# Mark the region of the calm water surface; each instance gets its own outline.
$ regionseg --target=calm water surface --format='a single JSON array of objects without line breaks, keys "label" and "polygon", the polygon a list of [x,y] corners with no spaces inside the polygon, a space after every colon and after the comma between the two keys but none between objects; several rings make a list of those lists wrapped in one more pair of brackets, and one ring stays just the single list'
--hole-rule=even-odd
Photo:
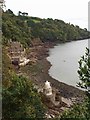
[{"label": "calm water surface", "polygon": [[56,80],[60,81],[69,85],[75,86],[75,88],[78,81],[79,83],[79,79],[77,71],[78,69],[78,61],[79,61],[81,56],[85,54],[85,48],[88,47],[88,40],[83,40],[79,41],[74,41],[66,43],[59,44],[53,48],[52,47],[49,51],[49,55],[51,56],[47,57],[47,59],[52,65],[50,69],[49,70],[49,75],[56,79]]}]

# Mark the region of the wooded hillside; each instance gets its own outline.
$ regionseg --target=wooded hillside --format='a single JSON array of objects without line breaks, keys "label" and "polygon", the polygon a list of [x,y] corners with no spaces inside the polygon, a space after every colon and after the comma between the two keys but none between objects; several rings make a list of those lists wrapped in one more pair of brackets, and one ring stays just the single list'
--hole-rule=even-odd
[{"label": "wooded hillside", "polygon": [[2,17],[2,26],[3,38],[3,42],[6,43],[7,43],[7,41],[11,39],[15,41],[19,41],[25,45],[26,46],[30,46],[32,38],[41,38],[39,39],[43,42],[49,41],[56,42],[56,41],[63,42],[75,40],[81,39],[85,39],[89,37],[90,37],[90,32],[88,32],[86,28],[84,29],[82,29],[78,26],[74,26],[74,25],[69,23],[65,23],[64,21],[56,19],[54,20],[50,18],[46,19],[43,19],[35,17],[29,17],[28,14],[21,14],[20,10],[17,16],[9,9],[5,12],[3,10]]}]

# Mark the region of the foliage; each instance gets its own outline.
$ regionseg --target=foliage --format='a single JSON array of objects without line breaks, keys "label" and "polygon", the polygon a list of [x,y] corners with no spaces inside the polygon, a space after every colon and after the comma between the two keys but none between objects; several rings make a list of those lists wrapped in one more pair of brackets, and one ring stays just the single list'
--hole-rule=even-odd
[{"label": "foliage", "polygon": [[63,21],[59,20],[55,20],[51,19],[47,18],[49,19],[42,19],[41,22],[36,22],[32,21],[32,23],[30,19],[30,22],[28,19],[28,25],[31,26],[31,30],[32,36],[37,37],[39,37],[42,41],[46,42],[44,41],[51,41],[55,42],[56,41],[63,42],[72,40],[83,39],[88,37],[88,33],[90,33],[86,31],[82,29],[81,29],[76,26],[68,24],[67,24]]},{"label": "foliage", "polygon": [[88,90],[89,93],[90,91],[89,87],[90,89],[90,59],[89,50],[87,47],[86,50],[85,56],[82,56],[79,62],[79,70],[78,71],[79,77],[81,81],[80,83],[79,81],[79,86],[83,88]]},{"label": "foliage", "polygon": [[5,46],[3,46],[2,51],[2,77],[3,81],[2,79],[2,85],[6,87],[8,87],[11,83],[10,79],[12,71],[14,71],[13,65],[12,65],[10,60],[7,54],[7,50],[6,50]]},{"label": "foliage", "polygon": [[87,103],[87,105],[89,117],[90,120],[90,51],[87,47],[86,49],[86,52],[84,56],[82,56],[79,62],[79,70],[78,71],[79,77],[81,81],[80,83],[79,81],[79,85],[80,87],[85,89],[86,90],[86,94],[88,98],[86,101]]},{"label": "foliage", "polygon": [[[4,35],[3,43],[8,43],[8,40],[16,41],[20,41],[24,46],[26,46],[30,44],[31,36],[31,34],[28,26],[27,25],[26,21],[22,19],[23,20],[19,19],[22,17],[24,18],[24,16],[21,16],[20,18],[17,16],[15,16],[11,10],[9,10],[7,11],[2,13],[2,27],[3,37]],[[27,18],[26,15],[25,17]]]},{"label": "foliage", "polygon": [[9,8],[5,13],[3,10],[2,17],[2,29],[4,38],[2,42],[6,44],[11,38],[14,41],[19,41],[26,46],[30,46],[31,44],[31,39],[36,38],[40,38],[42,42],[51,41],[56,42],[54,41],[64,42],[74,40],[80,39],[84,39],[90,37],[90,32],[87,31],[87,29],[82,29],[78,27],[80,26],[75,26],[69,23],[65,23],[64,21],[55,19],[55,20],[49,18],[47,19],[43,19],[35,17],[30,17],[29,18],[28,13],[19,11],[18,14],[18,16],[14,15],[14,14]]},{"label": "foliage", "polygon": [[34,119],[36,120],[40,118],[43,119],[45,115],[44,116],[45,112],[45,109],[41,101],[40,95],[39,94],[35,88],[34,87],[33,83],[31,81],[26,78],[22,76],[17,76],[13,67],[9,58],[7,54],[7,50],[5,46],[4,46],[2,50],[3,50],[2,55],[2,62],[3,60],[2,68],[3,66],[2,71],[2,86],[3,84],[2,91],[2,114],[3,120],[10,119],[18,119],[20,120],[28,118],[29,119]]},{"label": "foliage", "polygon": [[[30,17],[29,18],[28,13],[19,11],[18,16],[14,15],[14,14],[9,8],[6,12],[2,11],[2,28],[3,36],[2,41],[4,46],[8,44],[8,40],[17,41],[19,41],[26,47],[31,45],[31,39],[36,38],[40,38],[42,42],[50,41],[54,42],[59,41],[59,42],[63,42],[80,39],[85,39],[89,37],[90,37],[90,31],[89,33],[86,29],[82,29],[78,27],[80,26],[75,26],[71,24],[65,23],[64,21],[55,19],[55,20],[49,18],[47,19],[42,19],[35,17]],[[39,95],[31,82],[25,78],[21,76],[20,77],[14,74],[13,67],[11,64],[6,52],[5,47],[3,50],[3,57],[2,55],[3,61],[3,119],[13,118],[14,119],[24,119],[28,118],[30,119],[32,118],[36,120],[37,119],[40,117],[41,119],[45,117],[44,116],[45,110],[43,106]],[[86,57],[82,58],[81,62],[78,63],[82,66],[79,67],[80,69],[78,72],[80,76],[80,80],[83,82],[78,85],[82,85],[82,83],[84,83],[84,87],[87,88],[89,87],[90,83],[88,77],[90,78],[90,74],[88,75],[88,66],[90,69],[90,58],[89,61],[86,53]],[[82,105],[79,107],[75,106],[68,114],[64,114],[64,118],[68,116],[73,116],[73,118],[80,113],[81,116],[83,114],[85,118],[87,107],[89,111],[90,109],[89,110],[90,103],[90,99],[88,99],[87,104],[85,102],[85,110]],[[83,66],[82,62],[84,62],[85,65]],[[34,69],[31,68],[33,73]],[[78,112],[76,111],[75,110],[78,110]],[[82,113],[86,112],[85,113],[85,114]],[[37,65],[36,68],[38,67]]]},{"label": "foliage", "polygon": [[72,118],[70,119],[81,120],[88,120],[88,110],[86,106],[88,104],[86,102],[82,102],[84,103],[82,104],[77,105],[77,104],[73,106],[70,110],[67,110],[60,116],[61,120],[65,118],[70,118],[68,119]]},{"label": "foliage", "polygon": [[32,118],[36,119],[40,118],[44,118],[44,112],[45,114],[44,108],[41,102],[39,94],[38,94],[36,89],[34,89],[33,84],[29,81],[27,81],[27,79],[21,76],[19,77],[15,75],[13,75],[11,79],[11,86],[7,87],[9,88],[3,87],[3,119],[13,118],[14,119],[21,119],[30,118],[28,119]]}]

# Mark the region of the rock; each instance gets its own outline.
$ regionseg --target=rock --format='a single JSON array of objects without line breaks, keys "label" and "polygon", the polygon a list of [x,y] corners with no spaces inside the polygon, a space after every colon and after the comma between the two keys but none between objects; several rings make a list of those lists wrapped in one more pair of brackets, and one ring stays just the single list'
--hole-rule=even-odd
[{"label": "rock", "polygon": [[66,103],[67,105],[67,107],[71,107],[73,104],[71,100],[63,97],[61,97],[62,102]]}]

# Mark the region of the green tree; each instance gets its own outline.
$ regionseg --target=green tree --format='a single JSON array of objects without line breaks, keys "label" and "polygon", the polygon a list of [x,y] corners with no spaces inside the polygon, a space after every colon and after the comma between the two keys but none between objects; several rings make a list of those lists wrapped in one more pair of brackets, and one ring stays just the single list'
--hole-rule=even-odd
[{"label": "green tree", "polygon": [[87,100],[86,98],[87,105],[86,105],[88,109],[87,112],[88,110],[88,117],[90,120],[90,51],[87,47],[86,50],[86,52],[84,56],[82,56],[79,62],[79,68],[78,72],[80,80],[79,85],[78,83],[79,87],[86,89],[84,90],[86,90],[86,94],[88,98]]},{"label": "green tree", "polygon": [[42,103],[41,104],[41,100],[39,94],[38,94],[36,89],[32,86],[34,85],[24,77],[20,76],[19,77],[15,75],[12,75],[11,80],[12,83],[11,84],[8,88],[4,87],[3,88],[3,114],[2,112],[3,116],[3,119],[20,119],[20,120],[28,118],[29,119],[33,119],[37,120],[38,118],[42,118],[43,120],[44,116],[45,110]]},{"label": "green tree", "polygon": [[3,36],[7,39],[2,39],[6,41],[2,43],[8,43],[6,42],[10,39],[13,39],[17,41],[19,41],[25,46],[29,46],[31,43],[31,39],[34,38],[40,38],[42,42],[51,41],[55,42],[58,41],[62,42],[74,40],[80,39],[84,39],[90,37],[90,32],[89,32],[85,29],[81,29],[77,26],[75,26],[72,24],[68,24],[61,20],[54,20],[49,18],[47,19],[42,19],[35,17],[30,17],[29,18],[28,13],[24,12],[23,13],[20,11],[18,12],[18,16],[14,15],[12,11],[9,8],[8,10],[4,12],[3,10],[2,15],[2,28]]},{"label": "green tree", "polygon": [[89,93],[90,91],[90,52],[88,48],[86,48],[86,52],[84,56],[82,56],[79,62],[79,68],[78,72],[80,80],[79,85],[80,87],[86,89]]}]

